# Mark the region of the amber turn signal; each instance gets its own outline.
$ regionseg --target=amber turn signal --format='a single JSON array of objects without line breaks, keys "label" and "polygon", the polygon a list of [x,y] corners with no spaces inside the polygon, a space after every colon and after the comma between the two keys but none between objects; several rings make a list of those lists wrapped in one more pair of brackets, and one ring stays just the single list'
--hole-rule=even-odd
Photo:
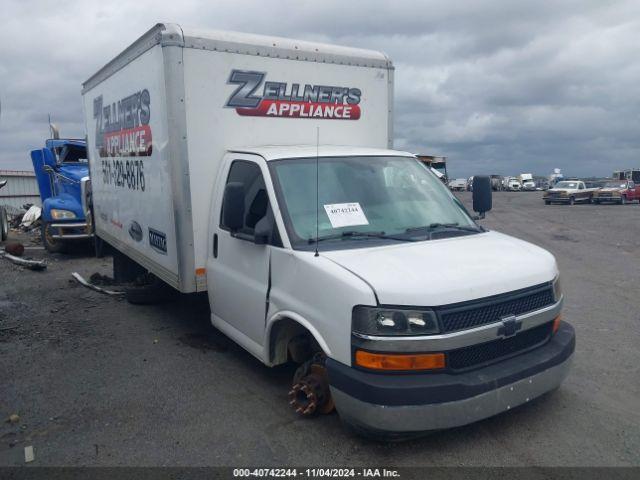
[{"label": "amber turn signal", "polygon": [[445,357],[444,353],[415,354],[388,354],[374,353],[358,350],[355,355],[355,362],[358,366],[374,370],[399,371],[430,370],[441,369],[445,367]]},{"label": "amber turn signal", "polygon": [[554,335],[558,330],[559,329],[562,318],[561,314],[560,316],[559,314],[553,321],[552,331]]}]

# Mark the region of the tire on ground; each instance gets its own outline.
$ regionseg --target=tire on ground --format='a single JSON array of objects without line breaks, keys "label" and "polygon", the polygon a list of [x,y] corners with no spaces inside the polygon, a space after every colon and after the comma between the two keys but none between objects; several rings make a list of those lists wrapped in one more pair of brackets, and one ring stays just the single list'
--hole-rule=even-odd
[{"label": "tire on ground", "polygon": [[5,241],[8,237],[8,232],[9,228],[8,223],[8,219],[6,211],[4,207],[0,207],[0,241]]},{"label": "tire on ground", "polygon": [[43,244],[46,250],[51,253],[64,253],[67,249],[67,245],[62,241],[54,239],[50,237],[51,233],[51,228],[49,222],[41,221],[41,235]]},{"label": "tire on ground", "polygon": [[159,279],[155,279],[152,283],[143,285],[136,285],[125,288],[125,298],[129,303],[139,305],[149,305],[169,302],[175,299],[177,294],[176,290]]}]

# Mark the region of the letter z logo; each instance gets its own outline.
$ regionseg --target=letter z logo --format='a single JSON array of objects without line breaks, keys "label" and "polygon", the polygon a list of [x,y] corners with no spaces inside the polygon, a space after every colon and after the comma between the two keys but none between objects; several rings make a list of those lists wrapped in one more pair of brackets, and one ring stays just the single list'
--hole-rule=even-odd
[{"label": "letter z logo", "polygon": [[260,104],[262,97],[253,95],[260,86],[266,74],[254,71],[245,71],[233,70],[228,80],[228,84],[240,85],[238,87],[229,98],[226,105],[228,107],[255,108]]}]

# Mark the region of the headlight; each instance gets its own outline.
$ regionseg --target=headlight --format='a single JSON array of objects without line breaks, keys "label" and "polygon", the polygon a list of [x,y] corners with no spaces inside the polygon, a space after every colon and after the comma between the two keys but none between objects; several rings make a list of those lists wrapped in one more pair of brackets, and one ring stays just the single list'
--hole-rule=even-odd
[{"label": "headlight", "polygon": [[352,327],[353,332],[368,335],[391,336],[403,336],[436,334],[440,331],[438,325],[437,317],[434,311],[426,309],[422,310],[368,307],[369,306],[357,306],[353,308]]},{"label": "headlight", "polygon": [[559,275],[558,275],[553,282],[553,286],[554,300],[556,302],[558,302],[562,296],[562,292]]},{"label": "headlight", "polygon": [[68,210],[56,209],[52,209],[51,211],[51,215],[53,219],[57,220],[66,219],[75,219],[77,215],[73,212]]}]

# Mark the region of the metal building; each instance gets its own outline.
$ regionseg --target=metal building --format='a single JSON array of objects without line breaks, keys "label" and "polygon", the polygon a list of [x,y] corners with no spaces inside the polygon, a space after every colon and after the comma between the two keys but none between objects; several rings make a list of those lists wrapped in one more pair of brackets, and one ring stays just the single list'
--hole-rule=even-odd
[{"label": "metal building", "polygon": [[16,209],[22,209],[23,205],[28,204],[34,204],[40,206],[41,202],[35,174],[31,171],[0,170],[0,180],[7,180],[7,185],[0,189],[0,205],[8,206],[10,211]]}]

